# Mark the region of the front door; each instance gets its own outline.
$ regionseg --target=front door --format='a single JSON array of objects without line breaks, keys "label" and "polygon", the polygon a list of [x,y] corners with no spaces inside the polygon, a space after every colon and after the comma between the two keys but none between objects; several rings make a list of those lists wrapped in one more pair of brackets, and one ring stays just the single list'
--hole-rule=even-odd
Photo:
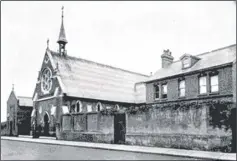
[{"label": "front door", "polygon": [[125,114],[123,113],[118,113],[114,115],[114,143],[117,144],[124,144],[125,142],[126,126],[125,118]]},{"label": "front door", "polygon": [[49,118],[48,114],[45,114],[44,117],[44,135],[47,136],[49,135]]}]

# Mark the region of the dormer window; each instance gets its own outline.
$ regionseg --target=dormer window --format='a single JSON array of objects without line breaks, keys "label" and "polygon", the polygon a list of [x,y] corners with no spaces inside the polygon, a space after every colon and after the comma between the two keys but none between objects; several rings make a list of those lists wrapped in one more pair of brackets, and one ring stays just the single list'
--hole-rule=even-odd
[{"label": "dormer window", "polygon": [[180,59],[182,63],[182,69],[190,68],[191,67],[199,60],[201,59],[199,57],[188,54],[185,54],[181,56]]},{"label": "dormer window", "polygon": [[190,67],[190,59],[187,57],[183,59],[183,68],[187,68]]}]

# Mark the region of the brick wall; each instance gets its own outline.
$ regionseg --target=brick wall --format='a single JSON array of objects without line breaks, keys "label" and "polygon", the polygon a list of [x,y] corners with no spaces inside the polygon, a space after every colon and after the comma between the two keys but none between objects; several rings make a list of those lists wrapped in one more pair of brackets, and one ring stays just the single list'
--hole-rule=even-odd
[{"label": "brick wall", "polygon": [[[232,88],[233,84],[232,83],[232,67],[226,67],[224,68],[218,69],[219,75],[219,93],[220,95],[231,94],[233,93]],[[199,94],[198,74],[193,74],[191,75],[186,75],[185,78],[185,91],[186,89],[185,98],[188,99],[193,98],[197,98]],[[170,79],[167,80],[168,84],[167,89],[168,90],[167,97],[167,101],[173,101],[179,99],[178,94],[178,79],[179,77]],[[154,97],[154,83],[158,83],[157,82],[153,82],[151,83],[147,83],[146,88],[147,88],[146,93],[146,97],[147,103],[151,103],[155,102]]]},{"label": "brick wall", "polygon": [[110,115],[103,115],[93,112],[95,113],[74,114],[70,115],[70,114],[63,115],[62,118],[62,126],[61,131],[57,132],[57,138],[61,140],[68,140],[81,141],[98,142],[109,143],[113,143],[114,139],[114,117]]},{"label": "brick wall", "polygon": [[206,107],[195,109],[197,108],[190,108],[185,110],[181,109],[173,110],[175,109],[163,108],[165,109],[157,108],[159,109],[152,108],[147,112],[143,112],[133,115],[135,114],[127,114],[127,125],[126,123],[127,134],[132,134],[136,133],[136,134],[140,133],[147,134],[172,134],[176,133],[181,134],[206,134],[207,132],[207,128]]},{"label": "brick wall", "polygon": [[94,113],[83,113],[85,114],[80,113],[76,114],[71,114],[73,115],[67,114],[62,116],[62,131],[66,131],[83,132],[97,132],[107,134],[112,133],[113,135],[114,131],[114,116],[110,115],[101,115],[103,114],[92,112]]}]

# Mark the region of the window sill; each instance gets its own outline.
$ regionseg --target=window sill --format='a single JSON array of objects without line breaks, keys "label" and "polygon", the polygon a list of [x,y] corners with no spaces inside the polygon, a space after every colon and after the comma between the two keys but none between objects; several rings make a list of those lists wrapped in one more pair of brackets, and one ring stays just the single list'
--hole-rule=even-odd
[{"label": "window sill", "polygon": [[159,98],[158,100],[158,98],[153,101],[157,102],[166,101],[169,99],[165,98]]},{"label": "window sill", "polygon": [[204,97],[209,95],[206,93],[204,94],[198,94],[198,97]]},{"label": "window sill", "polygon": [[219,92],[212,92],[210,93],[208,94],[210,95],[219,95]]},{"label": "window sill", "polygon": [[161,98],[160,101],[167,101],[169,99],[165,98]]},{"label": "window sill", "polygon": [[178,99],[186,99],[186,97],[185,96],[182,96],[178,97]]}]

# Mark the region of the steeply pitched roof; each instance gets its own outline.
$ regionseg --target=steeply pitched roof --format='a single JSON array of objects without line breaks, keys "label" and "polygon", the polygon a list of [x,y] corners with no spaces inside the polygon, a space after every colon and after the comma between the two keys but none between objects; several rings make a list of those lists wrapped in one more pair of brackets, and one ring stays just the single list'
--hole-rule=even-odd
[{"label": "steeply pitched roof", "polygon": [[[145,102],[145,91],[142,85],[138,87],[135,86],[135,83],[140,82],[146,80],[148,76],[125,70],[106,65],[83,59],[70,56],[62,56],[57,53],[47,50],[53,59],[53,63],[58,64],[60,78],[65,89],[67,95],[70,96],[78,97],[95,99],[113,101],[117,102],[136,103]],[[136,94],[136,87],[139,92]]]},{"label": "steeply pitched roof", "polygon": [[31,97],[18,96],[17,98],[19,101],[19,105],[22,106],[33,107],[33,102]]},{"label": "steeply pitched roof", "polygon": [[160,69],[152,76],[145,82],[161,79],[168,77],[177,75],[191,72],[200,70],[225,64],[230,63],[232,63],[236,57],[236,44],[233,45],[218,49],[208,52],[197,55],[194,55],[199,58],[201,59],[195,63],[192,67],[186,69],[182,69],[182,62],[179,60],[172,63],[169,67]]}]

